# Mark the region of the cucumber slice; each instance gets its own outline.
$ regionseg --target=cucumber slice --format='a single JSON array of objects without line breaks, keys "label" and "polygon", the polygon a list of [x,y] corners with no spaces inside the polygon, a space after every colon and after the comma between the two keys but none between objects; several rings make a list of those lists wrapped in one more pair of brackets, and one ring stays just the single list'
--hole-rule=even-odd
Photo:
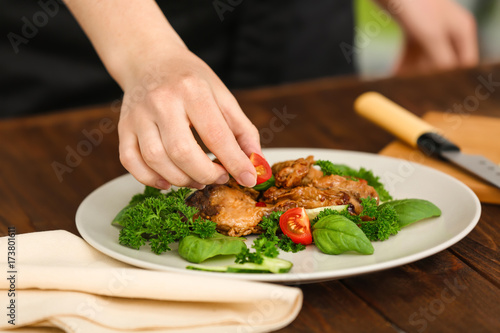
[{"label": "cucumber slice", "polygon": [[188,269],[206,271],[218,272],[239,273],[273,273],[277,274],[282,273],[286,273],[290,271],[293,265],[291,262],[283,259],[276,258],[272,258],[264,257],[264,261],[260,264],[252,263],[234,264],[226,266],[219,266],[197,265],[192,265],[185,267]]},{"label": "cucumber slice", "polygon": [[347,208],[349,206],[347,205],[334,205],[332,206],[321,207],[310,209],[305,209],[307,215],[310,221],[311,221],[322,211],[326,209],[329,209],[337,211],[341,211]]},{"label": "cucumber slice", "polygon": [[191,266],[187,266],[186,269],[197,270],[203,271],[218,272],[227,272],[227,266],[217,266],[199,265],[189,265]]},{"label": "cucumber slice", "polygon": [[228,266],[227,267],[227,272],[230,273],[271,273],[269,269],[261,264],[249,263],[245,263],[241,264],[236,264]]}]

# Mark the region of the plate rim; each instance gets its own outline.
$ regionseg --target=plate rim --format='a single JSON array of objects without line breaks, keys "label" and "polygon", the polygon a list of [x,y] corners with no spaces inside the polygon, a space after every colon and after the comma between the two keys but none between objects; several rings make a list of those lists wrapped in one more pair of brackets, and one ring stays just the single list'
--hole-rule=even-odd
[{"label": "plate rim", "polygon": [[[311,283],[345,278],[385,270],[414,262],[436,254],[452,246],[467,236],[475,227],[479,221],[481,214],[481,204],[476,194],[461,181],[443,172],[419,163],[398,158],[380,155],[374,153],[337,149],[296,147],[298,148],[285,147],[283,148],[263,148],[263,154],[279,151],[292,151],[296,153],[300,151],[306,151],[313,155],[317,152],[363,155],[385,160],[402,161],[406,163],[415,164],[429,172],[444,178],[459,186],[473,198],[474,208],[473,218],[462,231],[449,239],[425,250],[409,255],[379,263],[374,263],[366,265],[326,271],[307,273],[290,273],[280,274],[224,273],[200,271],[161,265],[132,257],[108,248],[91,237],[87,232],[81,221],[82,210],[86,203],[104,186],[110,186],[115,182],[120,182],[125,178],[134,178],[129,172],[108,181],[95,189],[87,195],[77,208],[75,219],[77,230],[85,241],[98,251],[110,257],[133,266],[148,269],[164,271],[175,273],[215,276],[224,278],[293,284]],[[186,261],[186,266],[190,264]]]}]

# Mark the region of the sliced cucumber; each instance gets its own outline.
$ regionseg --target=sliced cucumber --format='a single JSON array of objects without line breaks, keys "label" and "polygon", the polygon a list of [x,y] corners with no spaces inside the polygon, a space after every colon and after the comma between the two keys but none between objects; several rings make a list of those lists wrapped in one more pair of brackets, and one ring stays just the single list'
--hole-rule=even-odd
[{"label": "sliced cucumber", "polygon": [[229,266],[217,266],[199,265],[189,265],[191,266],[187,266],[186,269],[197,270],[203,271],[218,272],[227,272],[227,267]]},{"label": "sliced cucumber", "polygon": [[231,266],[227,266],[227,271],[225,272],[232,273],[272,273],[266,266],[262,266],[262,264],[249,263],[247,262],[248,263],[229,265]]},{"label": "sliced cucumber", "polygon": [[305,209],[307,215],[310,221],[311,221],[322,211],[326,209],[334,210],[337,211],[341,211],[347,208],[349,206],[347,205],[332,205],[334,206],[329,206],[321,207],[310,209]]},{"label": "sliced cucumber", "polygon": [[185,267],[188,269],[206,271],[218,272],[239,273],[276,273],[274,274],[283,273],[288,273],[291,269],[293,265],[291,262],[283,259],[276,258],[272,258],[264,257],[264,261],[260,264],[252,263],[234,264],[226,266],[219,266],[197,265],[192,265]]}]

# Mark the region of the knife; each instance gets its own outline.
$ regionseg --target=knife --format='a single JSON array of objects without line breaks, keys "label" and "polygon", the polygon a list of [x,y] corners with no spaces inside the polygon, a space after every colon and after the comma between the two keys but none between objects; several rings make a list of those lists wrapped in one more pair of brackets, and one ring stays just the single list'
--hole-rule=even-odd
[{"label": "knife", "polygon": [[437,157],[449,161],[488,182],[500,188],[500,166],[481,155],[471,155],[462,153],[457,145],[451,142],[438,133],[438,130],[418,117],[414,114],[378,93],[374,92],[366,92],[358,97],[355,101],[354,108],[357,113],[378,125],[413,147],[418,148],[425,154],[432,157]]}]

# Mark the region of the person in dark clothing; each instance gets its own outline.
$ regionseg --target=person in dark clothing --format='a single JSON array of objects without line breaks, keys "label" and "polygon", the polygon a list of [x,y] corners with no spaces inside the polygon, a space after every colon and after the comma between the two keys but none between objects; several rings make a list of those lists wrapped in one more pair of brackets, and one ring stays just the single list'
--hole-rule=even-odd
[{"label": "person in dark clothing", "polygon": [[[249,88],[335,75],[351,74],[355,73],[353,63],[347,61],[338,45],[342,42],[353,45],[353,21],[352,4],[350,0],[334,1],[242,1],[236,6],[217,2],[194,0],[172,1],[157,1],[173,27],[190,50],[210,66],[228,88]],[[0,85],[2,89],[0,101],[0,117],[10,117],[114,101],[122,95],[121,89],[107,72],[92,45],[66,6],[55,0],[17,0],[0,12],[0,30],[5,37],[0,44]]]},{"label": "person in dark clothing", "polygon": [[[0,12],[0,27],[5,37],[0,45],[1,86],[0,111],[4,117],[104,102],[118,98],[123,91],[123,103],[118,126],[120,158],[123,165],[143,184],[165,189],[172,185],[202,188],[207,184],[227,182],[229,173],[243,186],[254,186],[256,181],[256,172],[248,157],[252,152],[261,153],[258,131],[245,115],[228,88],[244,88],[289,82],[320,77],[355,73],[355,68],[341,45],[354,45],[352,0],[274,0],[196,0],[168,1],[138,0],[68,0],[65,5],[55,0],[41,0],[34,2],[19,0]],[[398,21],[406,35],[406,44],[396,71],[403,73],[415,70],[423,71],[475,64],[477,60],[477,46],[474,21],[471,15],[451,0],[378,0],[379,4]],[[202,140],[223,165],[213,163],[202,150],[192,135],[190,127],[194,127]]]}]

